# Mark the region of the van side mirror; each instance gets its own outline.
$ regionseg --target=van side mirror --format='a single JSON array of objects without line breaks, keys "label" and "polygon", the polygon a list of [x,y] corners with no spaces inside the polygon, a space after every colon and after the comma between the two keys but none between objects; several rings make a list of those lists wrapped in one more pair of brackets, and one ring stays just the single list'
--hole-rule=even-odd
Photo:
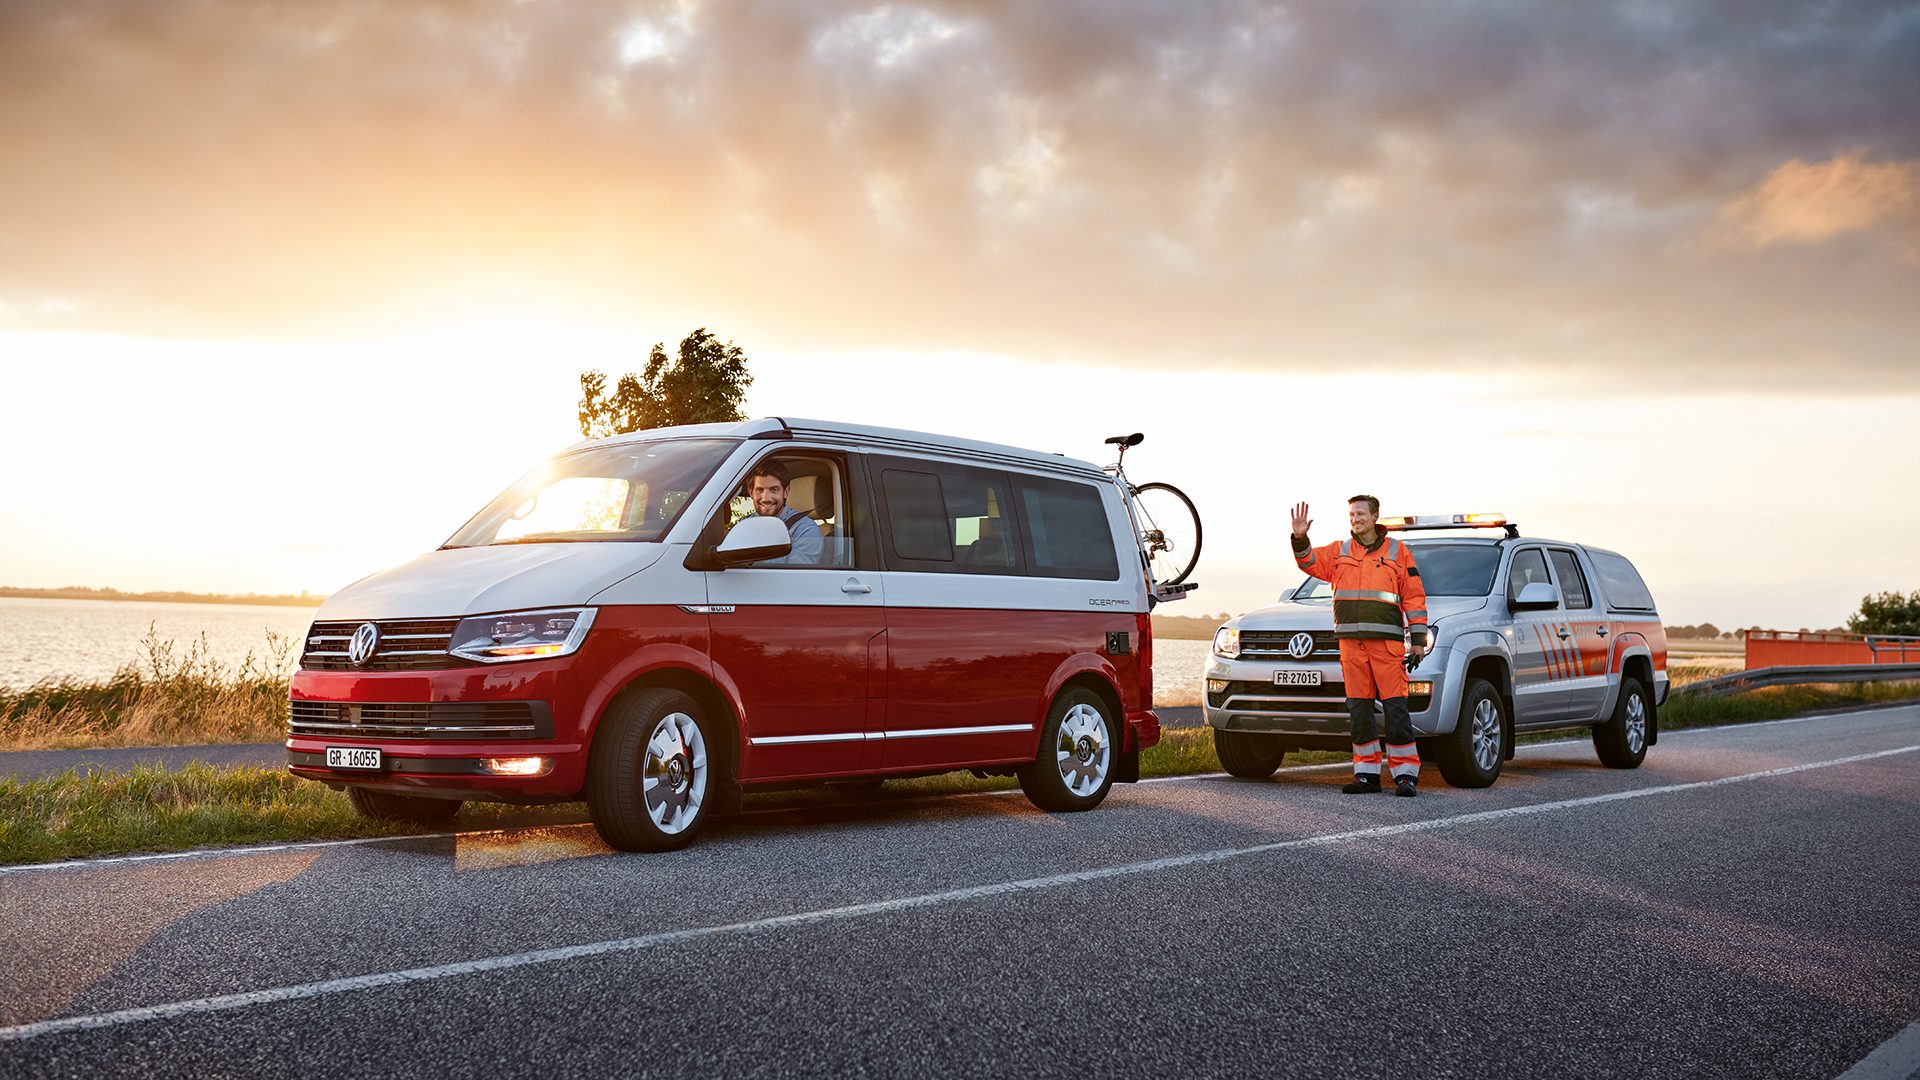
[{"label": "van side mirror", "polygon": [[792,550],[791,535],[786,525],[776,517],[755,515],[745,518],[732,528],[714,551],[712,559],[723,568],[787,556]]},{"label": "van side mirror", "polygon": [[1518,594],[1510,603],[1512,610],[1537,610],[1550,609],[1558,606],[1560,602],[1558,591],[1550,582],[1536,581],[1523,586]]}]

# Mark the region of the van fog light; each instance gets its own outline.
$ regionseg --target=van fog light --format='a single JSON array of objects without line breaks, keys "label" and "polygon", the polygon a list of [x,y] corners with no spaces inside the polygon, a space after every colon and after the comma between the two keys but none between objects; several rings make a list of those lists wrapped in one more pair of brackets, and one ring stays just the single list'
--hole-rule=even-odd
[{"label": "van fog light", "polygon": [[1417,681],[1408,683],[1408,691],[1410,695],[1423,695],[1430,696],[1432,693],[1433,685],[1431,681]]},{"label": "van fog light", "polygon": [[489,773],[501,776],[530,777],[543,775],[549,770],[551,763],[549,758],[537,756],[523,757],[495,758],[485,759],[484,766]]},{"label": "van fog light", "polygon": [[1217,694],[1225,692],[1228,688],[1230,680],[1210,678],[1206,680],[1209,693]]}]

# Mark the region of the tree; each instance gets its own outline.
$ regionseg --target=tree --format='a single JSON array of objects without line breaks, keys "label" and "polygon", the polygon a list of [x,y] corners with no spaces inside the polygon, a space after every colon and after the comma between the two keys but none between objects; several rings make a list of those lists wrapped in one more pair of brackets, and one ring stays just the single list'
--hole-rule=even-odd
[{"label": "tree", "polygon": [[1892,591],[1870,594],[1862,599],[1858,612],[1848,618],[1847,629],[1855,633],[1882,635],[1920,635],[1920,589],[1908,595]]},{"label": "tree", "polygon": [[594,438],[665,426],[739,421],[746,418],[740,407],[752,379],[743,350],[733,342],[723,343],[702,326],[680,342],[677,357],[670,361],[662,343],[654,344],[642,374],[622,374],[610,395],[606,391],[606,377],[598,370],[582,373],[578,419],[583,436]]}]

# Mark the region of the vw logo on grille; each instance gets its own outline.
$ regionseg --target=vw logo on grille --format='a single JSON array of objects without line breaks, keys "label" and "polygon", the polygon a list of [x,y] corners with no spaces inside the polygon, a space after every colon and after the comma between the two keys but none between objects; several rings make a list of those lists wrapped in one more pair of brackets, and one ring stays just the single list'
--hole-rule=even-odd
[{"label": "vw logo on grille", "polygon": [[1290,655],[1296,659],[1305,659],[1314,651],[1314,641],[1312,635],[1306,632],[1294,634],[1289,642],[1288,650]]},{"label": "vw logo on grille", "polygon": [[348,658],[355,667],[364,665],[374,654],[379,643],[380,635],[378,626],[370,621],[360,625],[355,631],[348,645]]}]

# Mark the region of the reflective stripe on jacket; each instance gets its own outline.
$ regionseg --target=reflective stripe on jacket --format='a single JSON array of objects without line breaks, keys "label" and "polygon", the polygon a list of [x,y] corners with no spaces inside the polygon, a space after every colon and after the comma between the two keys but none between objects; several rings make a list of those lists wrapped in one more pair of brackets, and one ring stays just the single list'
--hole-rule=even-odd
[{"label": "reflective stripe on jacket", "polygon": [[1426,596],[1411,550],[1396,539],[1385,535],[1371,551],[1352,538],[1313,549],[1303,538],[1294,538],[1294,556],[1301,571],[1332,584],[1335,634],[1342,638],[1399,640],[1406,626],[1423,626],[1427,623]]}]

